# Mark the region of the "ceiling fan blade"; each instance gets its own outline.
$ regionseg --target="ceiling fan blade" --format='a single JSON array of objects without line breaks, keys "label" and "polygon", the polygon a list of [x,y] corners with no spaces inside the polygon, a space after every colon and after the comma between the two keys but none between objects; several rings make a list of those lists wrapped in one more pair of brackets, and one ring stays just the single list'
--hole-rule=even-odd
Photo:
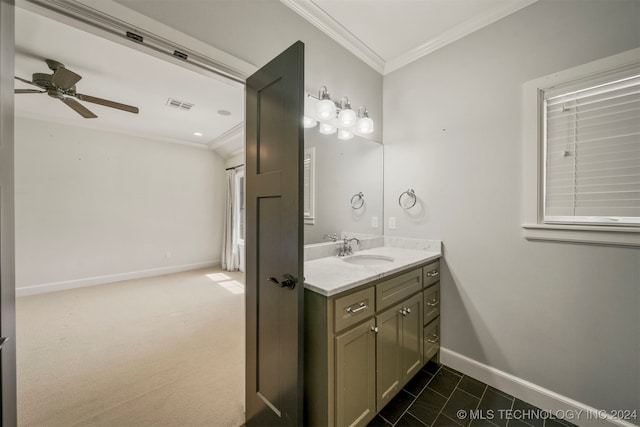
[{"label": "ceiling fan blade", "polygon": [[28,89],[15,89],[14,92],[16,94],[35,93],[45,93],[47,92],[42,90]]},{"label": "ceiling fan blade", "polygon": [[66,97],[68,98],[62,98],[61,101],[63,102],[83,117],[86,118],[96,118],[97,116],[92,112],[77,101],[75,99]]},{"label": "ceiling fan blade", "polygon": [[78,81],[82,79],[81,76],[63,67],[58,67],[55,71],[52,76],[51,80],[53,84],[62,89],[65,90],[72,88]]},{"label": "ceiling fan blade", "polygon": [[118,109],[136,114],[138,114],[139,110],[137,107],[124,104],[104,99],[82,94],[76,94],[77,98],[83,101],[89,102]]},{"label": "ceiling fan blade", "polygon": [[16,79],[25,83],[41,88],[40,86],[36,84],[31,81],[20,77],[14,76],[15,78]]}]

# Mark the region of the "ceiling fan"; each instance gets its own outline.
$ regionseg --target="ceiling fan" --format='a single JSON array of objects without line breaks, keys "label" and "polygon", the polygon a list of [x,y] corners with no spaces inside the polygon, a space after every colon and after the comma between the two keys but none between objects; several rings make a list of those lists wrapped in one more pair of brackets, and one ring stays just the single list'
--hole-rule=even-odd
[{"label": "ceiling fan", "polygon": [[36,73],[32,74],[32,81],[15,76],[15,79],[39,88],[39,90],[31,89],[15,89],[16,94],[46,93],[50,96],[58,99],[85,118],[97,118],[95,114],[80,103],[76,99],[109,107],[137,114],[140,110],[136,107],[100,98],[78,93],[76,91],[76,83],[82,79],[81,76],[65,68],[64,64],[54,60],[46,59],[45,61],[54,74]]}]

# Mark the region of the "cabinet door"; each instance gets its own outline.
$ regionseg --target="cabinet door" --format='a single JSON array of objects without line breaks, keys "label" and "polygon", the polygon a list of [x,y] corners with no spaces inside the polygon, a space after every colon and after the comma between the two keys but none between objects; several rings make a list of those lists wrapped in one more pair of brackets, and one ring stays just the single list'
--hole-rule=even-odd
[{"label": "cabinet door", "polygon": [[423,357],[423,300],[421,292],[402,304],[402,335],[402,355],[403,383],[409,380],[413,375],[419,371],[422,365]]},{"label": "cabinet door", "polygon": [[376,412],[375,385],[375,322],[373,318],[367,322],[351,329],[336,338],[336,405],[336,426],[364,426],[372,419]]},{"label": "cabinet door", "polygon": [[376,401],[378,410],[381,410],[385,404],[389,402],[399,389],[402,377],[402,339],[401,335],[402,327],[402,315],[400,311],[401,305],[397,305],[376,316],[376,325],[378,329],[378,333],[376,337],[376,372],[377,396]]}]

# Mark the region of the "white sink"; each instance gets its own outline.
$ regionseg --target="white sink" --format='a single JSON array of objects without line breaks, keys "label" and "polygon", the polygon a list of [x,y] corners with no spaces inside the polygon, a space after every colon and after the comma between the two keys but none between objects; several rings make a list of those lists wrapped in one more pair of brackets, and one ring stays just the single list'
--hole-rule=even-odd
[{"label": "white sink", "polygon": [[367,254],[362,254],[358,255],[352,255],[341,259],[347,263],[359,265],[377,265],[389,263],[394,261],[394,258],[386,256],[381,255]]}]

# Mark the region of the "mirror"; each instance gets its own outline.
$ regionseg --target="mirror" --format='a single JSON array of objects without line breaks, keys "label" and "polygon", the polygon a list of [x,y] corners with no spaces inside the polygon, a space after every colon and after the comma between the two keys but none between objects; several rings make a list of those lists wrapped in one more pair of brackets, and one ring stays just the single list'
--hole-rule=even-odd
[{"label": "mirror", "polygon": [[357,136],[350,140],[339,140],[336,134],[326,135],[319,133],[317,127],[305,129],[304,193],[305,207],[304,244],[328,242],[322,236],[335,234],[339,237],[345,232],[382,236],[383,232],[383,145]]}]

